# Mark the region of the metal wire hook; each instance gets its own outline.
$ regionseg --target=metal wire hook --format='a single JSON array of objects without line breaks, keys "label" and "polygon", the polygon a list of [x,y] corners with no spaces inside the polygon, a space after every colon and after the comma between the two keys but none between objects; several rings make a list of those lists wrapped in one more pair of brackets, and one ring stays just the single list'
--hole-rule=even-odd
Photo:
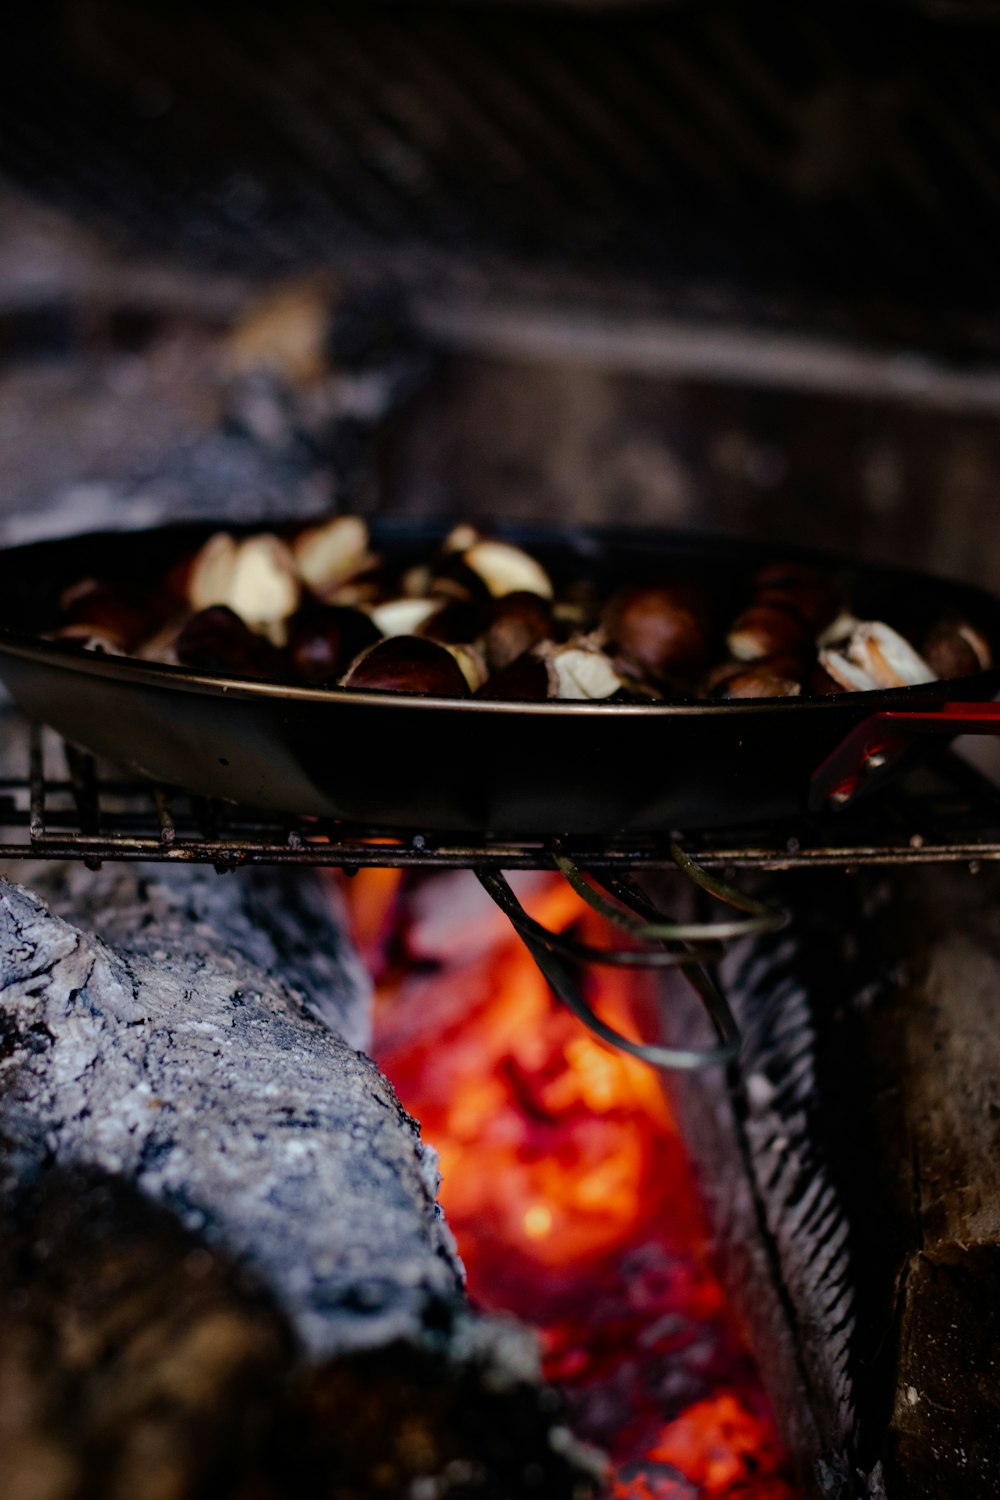
[{"label": "metal wire hook", "polygon": [[700,996],[720,1039],[718,1046],[702,1049],[679,1048],[632,1040],[601,1019],[587,1002],[564,959],[570,953],[565,935],[552,933],[525,912],[503,874],[478,866],[475,872],[484,888],[511,922],[555,994],[579,1020],[604,1042],[654,1067],[669,1070],[687,1070],[729,1064],[739,1052],[740,1034],[727,1003],[708,975],[688,952],[655,953],[625,950],[620,961],[634,967],[679,966]]}]

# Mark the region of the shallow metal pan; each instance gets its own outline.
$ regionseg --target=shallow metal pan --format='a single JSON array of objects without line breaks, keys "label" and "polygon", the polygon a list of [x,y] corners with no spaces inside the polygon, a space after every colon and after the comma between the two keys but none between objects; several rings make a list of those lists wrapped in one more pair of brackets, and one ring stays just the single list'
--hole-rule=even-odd
[{"label": "shallow metal pan", "polygon": [[[39,637],[52,621],[56,597],[66,585],[86,576],[153,580],[218,527],[209,523],[138,533],[98,534],[0,552],[0,675],[26,711],[84,747],[149,777],[202,794],[299,814],[330,816],[387,828],[479,832],[527,836],[656,832],[782,817],[807,807],[814,774],[843,741],[877,714],[917,712],[946,734],[968,727],[946,704],[969,708],[1000,690],[1000,668],[922,687],[820,698],[630,705],[587,703],[502,704],[372,692],[298,688],[88,654],[71,655]],[[982,630],[1000,655],[1000,602],[982,590],[903,570],[849,565],[797,549],[680,537],[662,532],[513,526],[498,531],[533,551],[558,579],[589,574],[604,588],[628,579],[668,575],[709,580],[724,617],[737,607],[752,570],[764,561],[794,557],[820,562],[841,578],[851,604],[861,617],[884,618],[916,641],[943,615],[963,614]],[[386,522],[374,528],[377,548],[406,560],[425,557],[446,527],[420,522]]]}]

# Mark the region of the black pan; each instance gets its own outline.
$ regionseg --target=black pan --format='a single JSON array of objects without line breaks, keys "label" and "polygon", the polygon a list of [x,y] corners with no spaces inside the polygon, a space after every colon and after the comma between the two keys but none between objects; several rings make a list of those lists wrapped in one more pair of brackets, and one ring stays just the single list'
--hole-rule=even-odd
[{"label": "black pan", "polygon": [[[84,747],[149,777],[199,793],[292,813],[324,815],[382,827],[518,835],[637,833],[781,818],[806,807],[812,773],[849,733],[878,710],[937,710],[950,700],[989,700],[1000,690],[1000,669],[921,687],[819,698],[631,705],[588,703],[499,704],[358,691],[298,688],[88,654],[71,655],[38,637],[53,624],[56,598],[65,586],[86,576],[155,580],[217,527],[209,524],[146,532],[92,535],[14,549],[0,554],[0,674],[26,711]],[[766,561],[793,557],[821,563],[839,576],[858,616],[885,620],[917,642],[942,615],[962,614],[982,630],[1000,655],[1000,602],[979,589],[896,569],[851,566],[801,550],[682,538],[660,532],[521,527],[498,532],[526,546],[561,580],[589,575],[604,589],[619,581],[667,575],[709,580],[726,618],[738,607],[753,569]],[[386,523],[374,528],[378,549],[405,562],[426,557],[445,527],[420,523]]]}]

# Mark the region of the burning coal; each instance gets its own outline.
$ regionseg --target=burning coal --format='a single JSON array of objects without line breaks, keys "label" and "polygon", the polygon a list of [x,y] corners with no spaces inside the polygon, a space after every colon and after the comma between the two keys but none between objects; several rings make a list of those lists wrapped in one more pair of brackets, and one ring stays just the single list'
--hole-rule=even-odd
[{"label": "burning coal", "polygon": [[[610,1455],[608,1497],[631,1500],[795,1500],[786,1465],[756,1373],[740,1343],[706,1256],[704,1231],[683,1147],[657,1075],[629,1057],[604,1048],[559,1007],[530,957],[467,872],[409,884],[394,871],[363,871],[349,886],[358,939],[378,979],[375,1054],[441,1159],[443,1204],[468,1272],[471,1296],[486,1309],[512,1314],[539,1330],[547,1376],[567,1401],[576,1433]],[[523,876],[518,893],[539,921],[599,944],[610,939],[601,922],[556,876]],[[613,1024],[634,1035],[633,1011],[650,1000],[650,976],[608,969],[600,974],[599,1009]]]}]

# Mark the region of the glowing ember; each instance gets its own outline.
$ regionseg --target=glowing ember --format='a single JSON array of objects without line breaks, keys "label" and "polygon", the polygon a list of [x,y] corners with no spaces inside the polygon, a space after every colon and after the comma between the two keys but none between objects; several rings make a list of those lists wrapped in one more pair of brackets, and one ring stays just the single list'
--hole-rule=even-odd
[{"label": "glowing ember", "polygon": [[[577,1434],[605,1449],[613,1463],[609,1497],[631,1500],[795,1500],[759,1383],[728,1322],[721,1290],[705,1259],[702,1227],[684,1154],[657,1076],[643,1065],[596,1042],[555,1000],[523,947],[470,875],[448,875],[406,887],[393,874],[363,872],[347,887],[364,947],[378,980],[375,1055],[442,1159],[442,1202],[468,1271],[470,1291],[479,1304],[535,1324],[542,1340],[547,1378],[565,1395]],[[519,882],[520,897],[539,920],[597,943],[612,941],[603,924],[557,877],[529,876]],[[620,970],[602,970],[599,1009],[617,1027],[634,1035],[631,1010],[649,996],[649,978]]]}]

